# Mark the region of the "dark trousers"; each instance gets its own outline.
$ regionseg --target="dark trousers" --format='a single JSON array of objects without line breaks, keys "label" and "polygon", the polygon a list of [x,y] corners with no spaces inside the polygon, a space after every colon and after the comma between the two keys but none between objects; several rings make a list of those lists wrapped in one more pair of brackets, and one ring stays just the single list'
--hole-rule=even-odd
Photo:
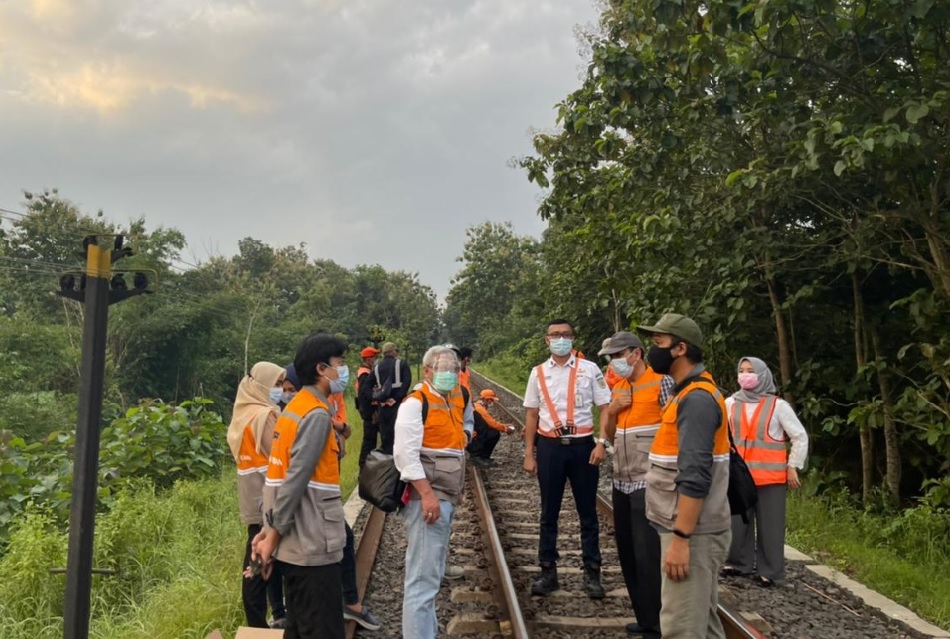
[{"label": "dark trousers", "polygon": [[378,422],[373,424],[372,416],[368,419],[363,416],[363,435],[358,463],[361,469],[364,464],[365,460],[369,453],[376,448],[380,431]]},{"label": "dark trousers", "polygon": [[748,514],[749,524],[744,524],[738,514],[732,517],[732,541],[727,563],[743,573],[756,573],[777,583],[784,583],[784,548],[787,486],[783,484],[757,486],[758,499],[757,504]]},{"label": "dark trousers", "polygon": [[344,605],[353,606],[359,603],[359,597],[357,585],[355,557],[355,545],[354,534],[349,524],[345,522],[346,542],[343,553],[343,558],[341,562],[341,578]]},{"label": "dark trousers", "polygon": [[661,604],[660,542],[658,533],[646,518],[645,501],[645,489],[637,490],[630,494],[626,494],[614,488],[612,494],[617,551],[625,583],[638,624],[643,628],[660,631],[659,619]]},{"label": "dark trousers", "polygon": [[342,605],[341,570],[340,563],[318,566],[300,566],[279,562],[281,566],[285,581],[287,601],[287,625],[283,635],[285,639],[343,639],[345,635]]},{"label": "dark trousers", "polygon": [[500,432],[487,426],[482,420],[475,420],[475,435],[467,447],[468,452],[473,456],[485,459],[489,459],[500,438]]},{"label": "dark trousers", "polygon": [[392,406],[381,406],[379,409],[379,422],[378,427],[382,442],[380,448],[382,452],[388,455],[392,455],[394,442],[395,424],[399,403]]},{"label": "dark trousers", "polygon": [[[242,586],[242,598],[248,626],[255,628],[268,628],[267,617],[267,603],[269,598],[274,619],[285,617],[285,610],[283,596],[282,576],[276,566],[267,582],[259,575],[243,579]],[[261,524],[250,524],[248,528],[248,534],[243,565],[245,569],[250,565],[251,545],[252,540],[261,531]]]},{"label": "dark trousers", "polygon": [[583,442],[573,445],[561,445],[558,440],[542,437],[537,437],[537,467],[541,501],[539,563],[543,566],[555,566],[559,556],[557,549],[558,522],[566,481],[570,480],[572,491],[581,525],[581,546],[584,565],[588,567],[599,568],[601,564],[601,555],[599,545],[599,523],[596,508],[596,494],[599,476],[599,467],[590,464],[589,459],[594,447],[593,438],[586,438]]}]

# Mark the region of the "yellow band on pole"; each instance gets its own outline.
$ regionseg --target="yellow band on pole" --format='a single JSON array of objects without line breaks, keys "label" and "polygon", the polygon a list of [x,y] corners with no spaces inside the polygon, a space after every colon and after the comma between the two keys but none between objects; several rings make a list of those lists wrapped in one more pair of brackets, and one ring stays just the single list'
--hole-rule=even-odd
[{"label": "yellow band on pole", "polygon": [[87,277],[94,277],[108,279],[111,272],[111,250],[102,248],[96,244],[90,243],[87,247],[87,258],[86,273]]}]

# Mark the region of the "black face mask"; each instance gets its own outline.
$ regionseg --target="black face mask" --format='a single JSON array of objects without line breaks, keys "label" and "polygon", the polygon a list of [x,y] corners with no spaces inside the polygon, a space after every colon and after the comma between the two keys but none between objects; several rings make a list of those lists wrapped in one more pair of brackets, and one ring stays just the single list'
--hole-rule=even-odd
[{"label": "black face mask", "polygon": [[664,375],[668,374],[675,359],[672,355],[671,351],[674,346],[664,347],[660,347],[655,345],[650,348],[646,358],[648,363],[653,370],[657,373]]}]

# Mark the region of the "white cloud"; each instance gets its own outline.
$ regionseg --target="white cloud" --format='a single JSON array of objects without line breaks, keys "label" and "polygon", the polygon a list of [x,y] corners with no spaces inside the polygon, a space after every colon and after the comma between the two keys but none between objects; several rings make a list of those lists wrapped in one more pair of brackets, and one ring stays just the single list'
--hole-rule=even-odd
[{"label": "white cloud", "polygon": [[120,219],[135,214],[182,229],[195,246],[218,245],[227,253],[248,234],[276,245],[307,241],[314,256],[329,257],[347,265],[369,261],[421,273],[422,279],[444,294],[461,250],[466,226],[486,220],[512,219],[519,231],[537,233],[542,226],[535,213],[537,192],[519,172],[506,168],[508,158],[530,152],[529,128],[553,125],[555,103],[577,86],[578,58],[573,26],[596,18],[589,0],[538,3],[527,0],[152,0],[144,4],[118,0],[37,0],[0,5],[0,138],[0,162],[11,169],[0,174],[0,207],[15,204],[20,190],[59,186],[63,194]]}]

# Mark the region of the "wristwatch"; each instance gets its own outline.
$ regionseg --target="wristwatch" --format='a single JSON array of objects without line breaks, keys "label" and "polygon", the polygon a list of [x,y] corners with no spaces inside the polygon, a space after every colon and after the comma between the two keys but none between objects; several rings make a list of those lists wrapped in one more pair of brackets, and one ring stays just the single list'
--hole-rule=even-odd
[{"label": "wristwatch", "polygon": [[690,539],[691,535],[684,532],[678,529],[674,528],[673,527],[672,533],[676,536],[686,540]]},{"label": "wristwatch", "polygon": [[596,440],[596,442],[602,444],[605,448],[609,446],[610,442],[605,438],[600,438]]}]

